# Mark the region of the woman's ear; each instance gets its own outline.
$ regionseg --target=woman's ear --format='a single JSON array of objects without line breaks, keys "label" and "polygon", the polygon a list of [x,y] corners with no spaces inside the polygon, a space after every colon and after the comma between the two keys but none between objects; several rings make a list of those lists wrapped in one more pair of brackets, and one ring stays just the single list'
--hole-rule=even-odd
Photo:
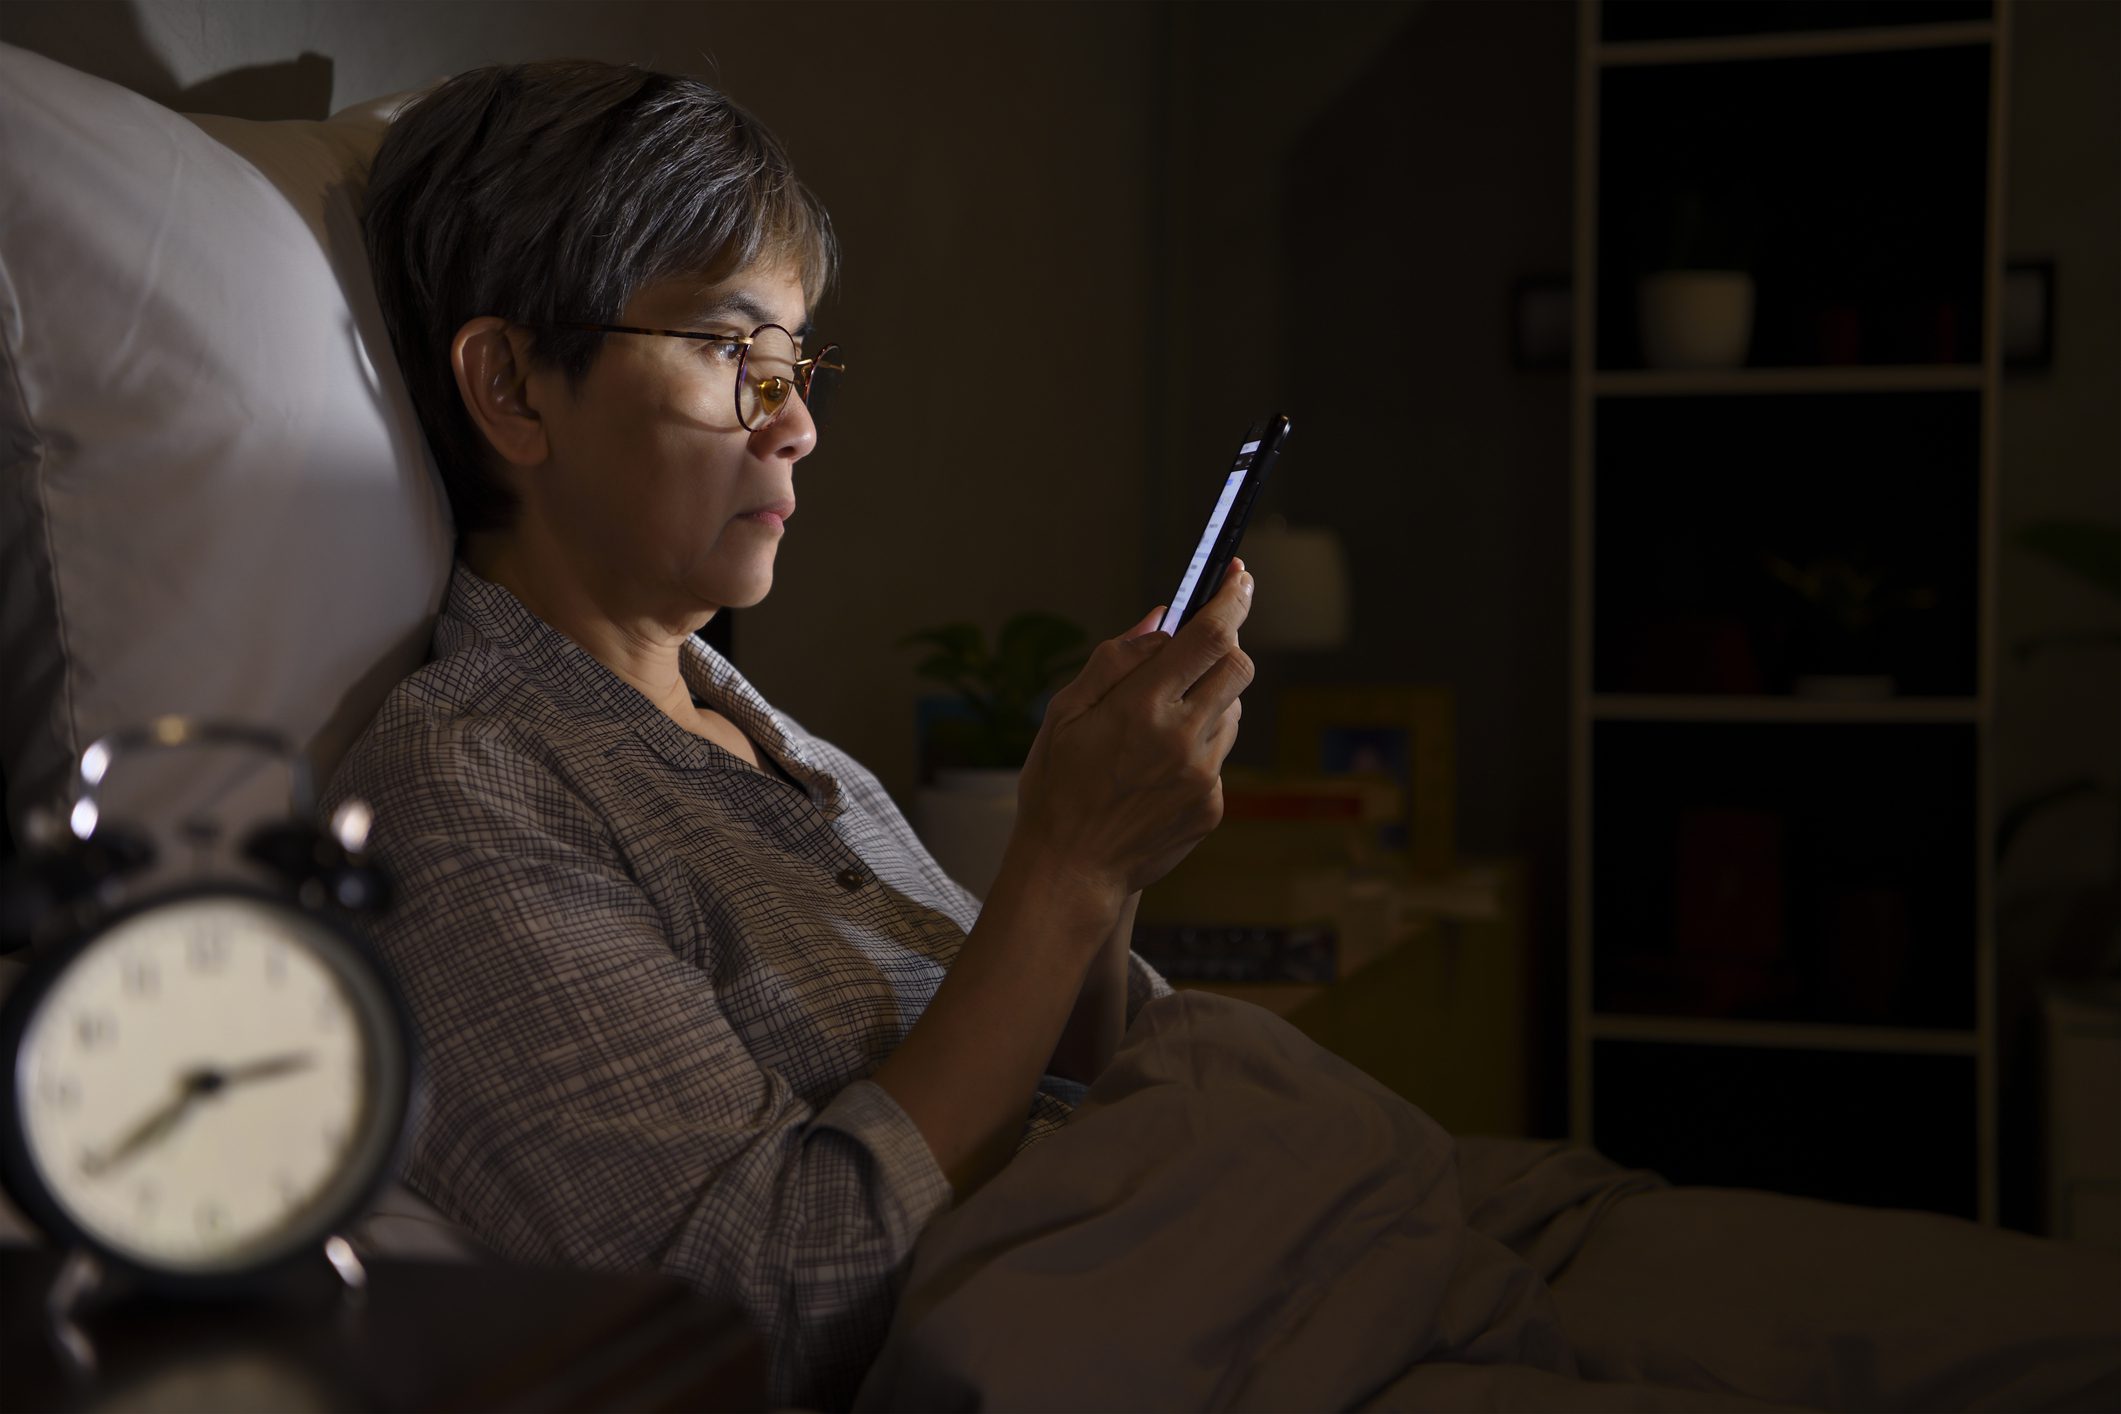
[{"label": "woman's ear", "polygon": [[464,323],[452,340],[451,361],[460,396],[474,424],[504,462],[526,468],[544,461],[550,450],[546,429],[530,397],[529,333],[494,316],[483,316]]}]

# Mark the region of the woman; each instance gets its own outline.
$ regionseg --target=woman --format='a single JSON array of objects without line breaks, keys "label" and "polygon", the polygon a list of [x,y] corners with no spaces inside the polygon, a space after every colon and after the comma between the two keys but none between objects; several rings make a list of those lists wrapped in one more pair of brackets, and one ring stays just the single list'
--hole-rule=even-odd
[{"label": "woman", "polygon": [[1164,983],[1127,949],[1136,896],[1213,829],[1250,663],[1236,643],[1252,589],[1242,571],[1176,638],[1151,631],[1155,613],[1096,650],[1078,680],[1056,696],[1024,771],[1019,822],[984,908],[940,872],[868,771],[774,710],[694,633],[717,612],[762,600],[795,502],[797,465],[813,448],[808,320],[835,264],[830,226],[769,133],[703,83],[601,64],[552,63],[470,72],[438,88],[399,118],[375,161],[365,225],[384,312],[458,519],[461,555],[427,667],[396,689],[333,783],[375,804],[378,847],[399,875],[401,903],[379,932],[422,1030],[431,1097],[411,1136],[407,1182],[506,1255],[600,1266],[658,1265],[744,1305],[768,1337],[777,1399],[844,1398],[891,1316],[891,1283],[926,1220],[1057,1123],[1110,1057],[1132,1013]]}]

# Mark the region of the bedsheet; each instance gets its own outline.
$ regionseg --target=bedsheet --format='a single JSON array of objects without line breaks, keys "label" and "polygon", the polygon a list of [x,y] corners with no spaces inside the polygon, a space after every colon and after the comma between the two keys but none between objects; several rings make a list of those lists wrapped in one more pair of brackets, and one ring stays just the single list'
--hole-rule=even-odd
[{"label": "bedsheet", "polygon": [[1266,1012],[1224,998],[1186,992],[1149,1005],[1073,1119],[924,1232],[901,1290],[894,1323],[854,1405],[863,1409],[1103,1410],[1987,1408],[2100,1408],[2121,1388],[2121,1266],[2097,1254],[1925,1215],[1880,1213],[1756,1194],[1678,1189],[1563,1144],[1455,1140],[1423,1114]]}]

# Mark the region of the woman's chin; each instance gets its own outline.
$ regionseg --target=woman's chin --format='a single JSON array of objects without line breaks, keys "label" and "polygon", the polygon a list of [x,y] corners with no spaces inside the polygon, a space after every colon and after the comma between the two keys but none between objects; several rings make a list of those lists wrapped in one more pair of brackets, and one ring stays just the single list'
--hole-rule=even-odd
[{"label": "woman's chin", "polygon": [[710,599],[727,610],[753,608],[767,597],[772,587],[772,574],[770,568],[761,573],[730,578],[711,587]]}]

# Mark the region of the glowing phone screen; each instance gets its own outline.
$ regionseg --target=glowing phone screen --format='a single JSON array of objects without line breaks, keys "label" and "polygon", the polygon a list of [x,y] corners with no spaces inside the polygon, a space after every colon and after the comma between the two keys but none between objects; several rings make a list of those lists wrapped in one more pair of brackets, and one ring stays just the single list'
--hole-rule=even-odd
[{"label": "glowing phone screen", "polygon": [[1233,505],[1261,444],[1257,439],[1243,444],[1164,618],[1158,625],[1160,631],[1174,634],[1182,621]]}]

